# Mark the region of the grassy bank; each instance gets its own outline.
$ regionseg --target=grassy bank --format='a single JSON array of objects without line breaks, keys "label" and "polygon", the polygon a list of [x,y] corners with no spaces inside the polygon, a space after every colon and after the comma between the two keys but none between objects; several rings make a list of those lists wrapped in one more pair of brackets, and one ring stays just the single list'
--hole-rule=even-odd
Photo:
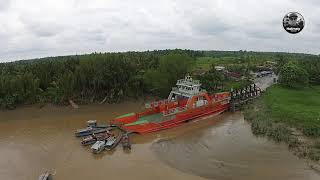
[{"label": "grassy bank", "polygon": [[289,147],[295,151],[299,156],[308,157],[314,160],[320,160],[320,86],[307,88],[298,90],[294,89],[289,89],[279,86],[273,86],[264,94],[258,99],[244,109],[245,118],[251,122],[251,127],[254,134],[259,135],[266,136],[275,140],[275,141],[288,143]]}]

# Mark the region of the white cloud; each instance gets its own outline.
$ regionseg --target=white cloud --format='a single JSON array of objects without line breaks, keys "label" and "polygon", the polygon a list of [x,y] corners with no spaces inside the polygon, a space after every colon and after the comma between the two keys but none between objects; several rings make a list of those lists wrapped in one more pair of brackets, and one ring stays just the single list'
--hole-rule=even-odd
[{"label": "white cloud", "polygon": [[[176,48],[203,49],[234,50],[281,51],[314,53],[319,54],[319,47],[316,42],[320,41],[320,21],[318,17],[320,10],[320,2],[316,0],[305,1],[291,0],[273,0],[265,1],[245,0],[241,1],[235,0],[168,0],[158,1],[138,0],[134,1],[130,0],[93,0],[89,1],[85,0],[0,0],[0,60],[4,61],[37,57],[87,53],[98,51],[118,51]],[[282,27],[282,17],[289,11],[298,11],[303,15],[306,21],[306,27],[301,33],[294,35],[286,33]]]}]

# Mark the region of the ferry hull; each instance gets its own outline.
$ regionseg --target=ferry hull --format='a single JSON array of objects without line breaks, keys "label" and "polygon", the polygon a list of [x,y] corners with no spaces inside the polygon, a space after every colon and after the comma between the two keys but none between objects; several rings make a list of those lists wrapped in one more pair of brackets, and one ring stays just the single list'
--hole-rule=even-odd
[{"label": "ferry hull", "polygon": [[231,96],[230,92],[222,92],[209,95],[206,90],[200,88],[201,85],[199,80],[194,80],[188,75],[183,79],[178,80],[175,87],[173,87],[167,99],[153,102],[145,104],[146,109],[144,112],[136,113],[131,113],[120,116],[113,120],[112,123],[129,132],[139,133],[142,134],[157,131],[174,127],[191,120],[202,117],[223,112],[229,109]]},{"label": "ferry hull", "polygon": [[[155,123],[152,122],[134,125],[125,125],[131,122],[133,122],[137,120],[139,115],[137,114],[133,114],[133,115],[118,119],[113,120],[113,123],[120,123],[124,124],[121,128],[129,132],[137,133],[142,134],[159,131],[162,130],[172,128],[180,125],[184,123],[195,119],[212,115],[217,115],[223,112],[228,110],[230,105],[229,106],[229,103],[222,105],[218,105],[214,107],[210,106],[194,109],[181,113],[175,115],[167,118],[173,118],[170,120],[163,120],[163,122]],[[148,115],[148,112],[144,112],[147,113]]]},{"label": "ferry hull", "polygon": [[201,114],[183,117],[177,117],[176,119],[162,123],[156,124],[158,123],[150,123],[142,125],[126,126],[124,127],[127,131],[134,132],[141,134],[153,132],[171,128],[181,125],[182,123],[202,117],[209,116],[215,114],[219,114],[227,110],[229,108],[227,107],[225,108],[219,109],[211,111],[206,112]]}]

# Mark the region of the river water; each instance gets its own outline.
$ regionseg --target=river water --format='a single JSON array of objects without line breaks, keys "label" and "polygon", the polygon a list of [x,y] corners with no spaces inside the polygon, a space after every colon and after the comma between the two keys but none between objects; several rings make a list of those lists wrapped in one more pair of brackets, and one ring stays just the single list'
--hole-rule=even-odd
[{"label": "river water", "polygon": [[91,153],[89,147],[82,147],[78,139],[74,137],[74,130],[85,126],[88,119],[96,119],[100,122],[104,122],[120,114],[142,110],[143,102],[127,102],[113,105],[93,105],[83,106],[79,109],[74,109],[67,107],[58,107],[50,105],[40,108],[35,106],[25,107],[10,111],[0,112],[0,180],[36,180],[43,171],[48,170],[54,172],[54,179],[61,180],[83,180],[92,179],[96,180],[109,179],[170,179],[174,180],[205,179],[279,179],[283,180],[306,179],[320,179],[320,175],[309,168],[305,161],[299,159],[287,150],[286,146],[282,144],[277,144],[264,138],[258,138],[252,135],[250,128],[240,112],[236,113],[228,113],[187,123],[179,127],[151,134],[132,136],[133,145],[131,153],[123,152],[120,145],[115,151],[95,155]]}]

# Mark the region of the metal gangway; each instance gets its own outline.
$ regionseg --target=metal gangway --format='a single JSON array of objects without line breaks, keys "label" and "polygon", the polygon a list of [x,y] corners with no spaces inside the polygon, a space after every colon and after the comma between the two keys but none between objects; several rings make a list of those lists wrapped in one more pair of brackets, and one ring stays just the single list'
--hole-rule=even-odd
[{"label": "metal gangway", "polygon": [[241,106],[248,103],[248,102],[261,95],[261,90],[256,84],[252,84],[248,86],[243,88],[231,90],[230,95],[231,93],[230,110],[233,112],[240,110]]}]

